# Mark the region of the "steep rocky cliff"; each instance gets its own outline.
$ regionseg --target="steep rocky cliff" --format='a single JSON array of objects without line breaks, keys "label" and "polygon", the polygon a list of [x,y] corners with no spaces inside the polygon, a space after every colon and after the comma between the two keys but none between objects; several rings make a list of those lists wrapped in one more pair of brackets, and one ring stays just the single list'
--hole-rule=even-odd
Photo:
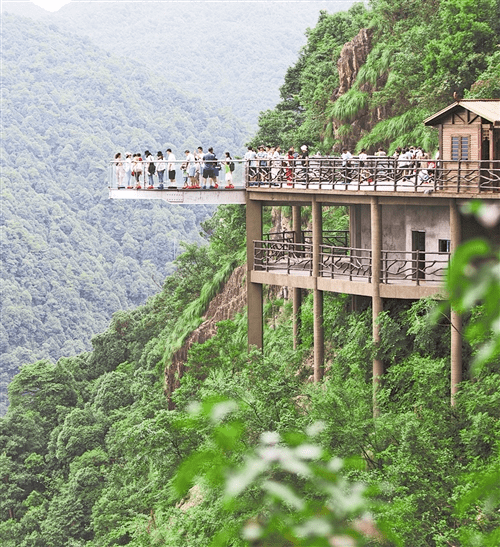
[{"label": "steep rocky cliff", "polygon": [[165,381],[164,390],[168,400],[169,408],[173,408],[171,397],[172,392],[179,387],[179,382],[184,373],[189,350],[193,344],[205,342],[215,334],[217,329],[217,322],[233,318],[237,314],[243,311],[246,304],[246,293],[245,278],[246,266],[242,265],[235,269],[222,289],[211,301],[205,314],[203,323],[191,333],[182,347],[174,353],[165,371]]},{"label": "steep rocky cliff", "polygon": [[350,89],[355,80],[362,65],[364,64],[371,49],[371,45],[372,33],[369,29],[363,28],[359,32],[354,39],[344,45],[337,63],[337,67],[339,78],[339,86],[332,95],[332,100],[336,100]]},{"label": "steep rocky cliff", "polygon": [[[355,82],[361,68],[365,63],[372,48],[372,31],[364,27],[352,40],[344,45],[337,63],[337,67],[339,79],[339,87],[332,92],[331,101],[335,102],[349,92],[353,87],[357,87],[360,93],[370,97],[373,92],[383,87],[386,82],[385,74],[379,77],[374,85],[369,82],[365,82],[360,85]],[[331,120],[334,133],[339,138],[334,148],[335,152],[340,152],[343,147],[353,150],[362,135],[370,131],[376,123],[388,116],[388,108],[372,108],[369,100],[360,101],[361,106],[355,109],[352,114],[347,113],[341,118],[333,116]]]}]

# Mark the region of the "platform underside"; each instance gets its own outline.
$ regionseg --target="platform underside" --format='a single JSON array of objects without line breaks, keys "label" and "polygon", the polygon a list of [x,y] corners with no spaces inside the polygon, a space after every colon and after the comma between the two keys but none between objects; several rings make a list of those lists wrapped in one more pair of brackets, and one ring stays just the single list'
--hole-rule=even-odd
[{"label": "platform underside", "polygon": [[225,189],[199,190],[195,189],[183,190],[170,189],[160,190],[156,189],[152,190],[144,189],[123,189],[109,188],[109,198],[114,199],[137,200],[137,199],[152,200],[160,200],[175,204],[196,205],[246,204],[246,190],[242,188],[240,189]]}]

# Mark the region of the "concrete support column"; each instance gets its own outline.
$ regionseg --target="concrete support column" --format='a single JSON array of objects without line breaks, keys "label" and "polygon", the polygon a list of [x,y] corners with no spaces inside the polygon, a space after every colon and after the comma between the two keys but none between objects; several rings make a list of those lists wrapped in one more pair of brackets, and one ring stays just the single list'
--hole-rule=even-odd
[{"label": "concrete support column", "polygon": [[[380,296],[380,280],[382,261],[382,227],[381,208],[377,197],[372,197],[370,206],[371,216],[371,238],[372,260],[372,330],[375,349],[380,345],[380,331],[377,322],[379,315],[383,310],[383,302]],[[375,358],[372,364],[373,390],[373,411],[375,416],[378,416],[377,397],[377,392],[380,381],[384,373],[384,369],[382,360]]]},{"label": "concrete support column", "polygon": [[261,284],[251,282],[251,275],[254,265],[254,240],[262,240],[262,204],[258,201],[253,201],[249,199],[249,193],[247,193],[246,212],[247,261],[247,293],[248,321],[248,347],[255,346],[263,349],[263,288]]},{"label": "concrete support column", "polygon": [[[314,333],[314,381],[318,382],[323,378],[324,364],[324,339],[323,316],[323,292],[315,288],[313,292]],[[322,208],[321,204],[315,200],[312,202],[313,246],[313,277],[317,280],[319,275],[320,247],[322,243]]]},{"label": "concrete support column", "polygon": [[[293,288],[293,350],[297,349],[301,342],[301,316],[302,294],[302,288]],[[301,218],[301,206],[292,206],[292,223],[294,234],[294,240],[296,244],[302,243]]]},{"label": "concrete support column", "polygon": [[297,350],[301,342],[301,316],[302,294],[302,288],[293,288],[293,349]]},{"label": "concrete support column", "polygon": [[[450,318],[451,324],[451,405],[455,404],[454,396],[458,390],[458,385],[462,379],[462,319],[460,315],[452,309]],[[452,199],[450,202],[450,251],[453,253],[459,245],[461,241],[461,226],[460,215],[457,206],[456,200]]]},{"label": "concrete support column", "polygon": [[294,239],[295,243],[302,243],[301,217],[301,206],[292,206],[292,226],[294,234]]}]

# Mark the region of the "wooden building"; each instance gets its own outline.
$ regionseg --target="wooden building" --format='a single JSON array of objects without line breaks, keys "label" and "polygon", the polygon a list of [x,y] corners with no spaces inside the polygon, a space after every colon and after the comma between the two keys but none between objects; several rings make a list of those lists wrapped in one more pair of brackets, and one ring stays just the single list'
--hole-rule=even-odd
[{"label": "wooden building", "polygon": [[482,100],[464,100],[456,102],[423,121],[425,125],[439,128],[439,146],[441,153],[441,159],[452,161],[500,160],[500,99],[494,99]]}]

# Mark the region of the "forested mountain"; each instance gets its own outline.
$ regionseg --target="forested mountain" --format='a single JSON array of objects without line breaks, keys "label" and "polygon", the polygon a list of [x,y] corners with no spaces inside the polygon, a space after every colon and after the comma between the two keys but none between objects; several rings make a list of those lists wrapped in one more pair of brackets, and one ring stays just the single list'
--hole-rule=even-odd
[{"label": "forested mountain", "polygon": [[[245,311],[219,324],[212,338],[182,345],[209,318],[204,315],[227,304],[217,293],[245,255],[244,207],[222,207],[203,225],[211,244],[191,247],[176,259],[176,270],[144,305],[115,313],[108,329],[92,338],[93,351],[59,359],[56,364],[43,360],[25,365],[9,386],[10,407],[0,422],[0,542],[3,547],[226,546],[473,547],[497,547],[500,542],[499,452],[500,436],[499,252],[476,240],[455,258],[447,290],[465,316],[467,338],[463,350],[465,376],[451,407],[449,367],[450,325],[446,306],[436,311],[432,300],[387,302],[380,323],[381,344],[372,343],[371,310],[349,312],[348,298],[331,293],[324,294],[325,376],[319,385],[310,382],[314,302],[309,294],[302,305],[302,340],[298,350],[292,350],[291,304],[268,287],[264,308],[264,353],[247,349]],[[117,148],[141,149],[175,141],[169,134],[182,136],[180,120],[192,105],[216,125],[235,122],[192,98],[187,99],[142,65],[137,73],[124,61],[45,23],[4,16],[4,89],[9,137],[3,141],[6,182],[2,222],[8,255],[1,278],[13,303],[3,326],[13,325],[23,347],[50,318],[45,310],[30,311],[44,297],[62,327],[80,316],[72,291],[79,290],[87,306],[111,295],[135,303],[145,296],[149,265],[169,231],[190,223],[195,230],[203,216],[182,218],[178,209],[106,202],[104,162]],[[369,9],[359,4],[343,14],[322,14],[296,64],[287,72],[280,105],[262,115],[256,142],[308,143],[328,152],[345,142],[392,148],[403,141],[433,146],[432,134],[421,131],[422,112],[448,102],[450,91],[494,97],[498,88],[498,0],[447,0],[419,3],[375,1]],[[377,393],[378,415],[374,417],[371,366],[375,354],[387,371]],[[329,208],[328,229],[346,229],[342,208]],[[82,72],[70,72],[70,57],[81,59]],[[43,123],[44,118],[64,121],[56,131]],[[99,99],[107,94],[115,97],[111,111]],[[112,262],[118,248],[124,250],[119,269]],[[272,211],[264,209],[265,229],[271,228]],[[217,145],[236,145],[245,130],[238,128],[233,141]],[[57,345],[58,323],[46,339]],[[167,378],[176,377],[177,390],[170,393]],[[116,282],[116,288],[99,293],[102,284]],[[482,366],[473,366],[474,356],[482,357]],[[188,132],[186,142],[195,142],[195,134]],[[241,279],[231,286],[243,291]]]},{"label": "forested mountain", "polygon": [[275,108],[262,113],[259,120],[260,129],[252,142],[256,145],[263,142],[279,144],[283,147],[306,144],[324,153],[339,153],[343,146],[359,152],[363,147],[373,154],[380,146],[392,153],[397,146],[421,145],[428,150],[437,149],[437,133],[421,124],[426,117],[453,102],[454,92],[458,98],[500,98],[500,54],[498,50],[500,30],[500,0],[467,0],[425,1],[416,4],[400,0],[371,0],[368,10],[363,4],[355,4],[346,12],[322,14],[315,28],[308,31],[308,41],[295,64],[288,69],[281,91],[281,100]]},{"label": "forested mountain", "polygon": [[[168,145],[178,152],[202,144],[220,151],[237,151],[251,135],[241,119],[255,125],[258,110],[274,104],[283,74],[305,40],[304,29],[317,20],[319,8],[331,5],[322,1],[287,5],[280,3],[146,2],[72,3],[53,14],[29,3],[3,3],[3,162],[4,167],[3,210],[3,323],[0,329],[1,374],[0,397],[3,407],[6,384],[21,364],[40,358],[56,359],[89,348],[89,336],[104,329],[113,311],[138,304],[160,287],[165,275],[174,271],[171,262],[182,241],[199,241],[198,224],[209,214],[209,210],[140,203],[109,203],[106,197],[106,160],[117,151],[165,150]],[[79,247],[73,239],[84,239],[86,248]],[[52,298],[65,285],[65,289],[48,308]]]},{"label": "forested mountain", "polygon": [[294,60],[305,41],[304,30],[316,23],[321,9],[335,10],[350,7],[352,0],[329,1],[319,0],[304,2],[276,2],[272,1],[254,2],[212,2],[208,1],[186,2],[130,2],[117,0],[113,2],[72,2],[55,13],[48,13],[28,4],[4,4],[4,9],[19,13],[30,7],[29,16],[53,23],[70,32],[89,37],[92,42],[122,58],[133,61],[134,69],[130,71],[130,77],[144,70],[161,75],[184,91],[194,93],[216,107],[230,108],[235,116],[255,127],[258,113],[262,110],[274,106],[279,99],[278,90],[287,68]]},{"label": "forested mountain", "polygon": [[[93,339],[93,351],[52,364],[42,361],[25,366],[9,385],[10,407],[0,423],[0,541],[3,547],[82,547],[166,545],[170,547],[251,546],[256,536],[261,546],[442,547],[449,545],[497,547],[499,529],[498,468],[500,364],[498,355],[461,386],[453,407],[449,403],[449,326],[446,319],[432,322],[433,302],[393,302],[381,317],[381,343],[377,351],[387,369],[378,396],[380,417],[373,419],[372,406],[371,360],[373,355],[371,310],[347,314],[348,298],[325,292],[326,378],[319,384],[309,384],[313,307],[311,294],[304,300],[302,315],[303,342],[295,352],[292,348],[291,303],[270,296],[265,305],[265,352],[247,351],[245,314],[220,322],[214,336],[184,352],[183,374],[168,403],[163,390],[163,374],[174,375],[172,355],[201,323],[208,304],[244,254],[244,207],[232,206],[219,209],[209,224],[213,236],[209,247],[193,248],[179,258],[177,271],[167,279],[163,290],[137,309],[115,314],[108,330]],[[463,353],[467,364],[483,344],[486,325],[476,322]],[[211,310],[227,307],[230,300],[217,297]],[[498,295],[498,281],[488,289],[490,299]],[[477,279],[470,278],[471,290],[477,295]],[[485,316],[479,308],[473,313],[480,323]],[[336,214],[337,228],[346,219]]]},{"label": "forested mountain", "polygon": [[173,259],[182,241],[200,241],[199,226],[213,211],[209,206],[192,208],[160,204],[109,201],[107,194],[108,161],[118,151],[165,150],[169,145],[178,153],[198,145],[213,146],[219,152],[240,150],[247,134],[246,128],[227,112],[217,111],[196,97],[177,90],[161,75],[123,59],[119,59],[89,42],[45,22],[4,14],[2,24],[3,47],[2,160],[1,233],[2,237],[0,345],[3,389],[21,364],[42,358],[58,359],[90,348],[90,337],[104,329],[115,311],[137,305],[160,288],[166,275],[173,271]]}]

